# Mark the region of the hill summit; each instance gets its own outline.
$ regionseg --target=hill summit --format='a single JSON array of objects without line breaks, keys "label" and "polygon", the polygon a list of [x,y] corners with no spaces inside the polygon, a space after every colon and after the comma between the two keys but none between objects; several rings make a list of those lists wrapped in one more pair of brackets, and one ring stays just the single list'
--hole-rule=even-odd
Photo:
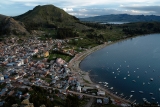
[{"label": "hill summit", "polygon": [[14,19],[15,19],[22,22],[26,25],[27,28],[31,28],[34,29],[38,27],[46,27],[63,26],[65,23],[65,26],[75,22],[79,20],[75,17],[70,15],[63,10],[59,8],[54,6],[55,5],[48,5],[40,6],[41,5],[37,6],[32,10],[29,10],[29,11],[21,15],[14,17]]}]

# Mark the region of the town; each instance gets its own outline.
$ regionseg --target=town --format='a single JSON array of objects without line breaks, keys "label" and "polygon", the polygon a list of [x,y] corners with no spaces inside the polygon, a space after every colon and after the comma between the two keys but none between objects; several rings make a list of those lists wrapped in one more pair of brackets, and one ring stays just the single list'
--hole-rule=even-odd
[{"label": "town", "polygon": [[[49,91],[58,90],[61,95],[65,97],[69,94],[73,94],[77,95],[81,98],[84,96],[89,98],[91,100],[95,99],[96,104],[111,104],[111,103],[123,106],[129,105],[125,103],[119,103],[115,101],[108,96],[105,91],[101,89],[98,85],[92,84],[88,81],[85,78],[86,73],[72,68],[73,66],[77,66],[73,62],[74,59],[78,53],[75,50],[71,49],[68,50],[64,49],[67,45],[67,40],[49,39],[51,40],[42,41],[37,37],[30,37],[29,39],[21,40],[15,37],[11,37],[11,38],[6,40],[5,42],[1,42],[0,45],[1,48],[0,51],[0,98],[1,96],[0,106],[3,106],[6,102],[7,97],[12,96],[16,97],[20,99],[23,97],[22,105],[31,105],[34,107],[33,103],[29,103],[29,101],[31,94],[27,92],[23,94],[20,90],[25,89],[31,90],[33,86],[40,87],[45,89]],[[52,52],[60,52],[67,55],[71,56],[72,60],[69,61],[73,63],[71,67],[70,64],[63,59],[59,57],[53,57]],[[92,105],[93,101],[89,102],[88,106]],[[11,106],[17,107],[19,104],[14,104]],[[48,98],[52,101],[53,101],[53,98]],[[27,100],[28,103],[23,103]],[[49,59],[50,55],[52,58]],[[45,96],[48,97],[50,96]]]}]

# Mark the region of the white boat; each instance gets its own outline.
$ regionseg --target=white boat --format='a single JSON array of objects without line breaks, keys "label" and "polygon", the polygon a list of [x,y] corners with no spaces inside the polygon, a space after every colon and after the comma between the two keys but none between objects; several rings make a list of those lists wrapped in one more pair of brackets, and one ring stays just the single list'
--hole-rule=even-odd
[{"label": "white boat", "polygon": [[136,82],[136,80],[131,80],[134,82]]},{"label": "white boat", "polygon": [[133,95],[130,95],[131,98]]},{"label": "white boat", "polygon": [[128,72],[129,74],[129,71]]},{"label": "white boat", "polygon": [[129,68],[129,64],[127,67]]},{"label": "white boat", "polygon": [[118,92],[115,92],[116,95]]},{"label": "white boat", "polygon": [[131,93],[134,93],[136,91],[131,91]]},{"label": "white boat", "polygon": [[134,72],[136,72],[135,70]]},{"label": "white boat", "polygon": [[153,100],[155,100],[155,98],[153,97],[150,98]]},{"label": "white boat", "polygon": [[115,73],[113,72],[112,72],[113,74]]},{"label": "white boat", "polygon": [[143,85],[145,85],[145,82],[143,82]]},{"label": "white boat", "polygon": [[119,95],[124,96],[124,94],[122,93]]},{"label": "white boat", "polygon": [[116,79],[116,76],[115,77]]},{"label": "white boat", "polygon": [[146,98],[142,98],[145,103],[147,100]]},{"label": "white boat", "polygon": [[117,68],[117,72],[119,69],[120,68]]},{"label": "white boat", "polygon": [[160,87],[159,90],[160,92]]},{"label": "white boat", "polygon": [[123,78],[126,79],[126,77]]},{"label": "white boat", "polygon": [[136,77],[139,78],[139,76]]},{"label": "white boat", "polygon": [[114,87],[109,88],[112,90],[113,88]]},{"label": "white boat", "polygon": [[148,93],[151,95],[153,95],[153,93]]},{"label": "white boat", "polygon": [[107,85],[109,83],[105,82],[103,83]]},{"label": "white boat", "polygon": [[150,84],[149,81],[148,84]]},{"label": "white boat", "polygon": [[103,85],[106,87],[108,85]]},{"label": "white boat", "polygon": [[143,93],[143,91],[139,91],[139,93]]},{"label": "white boat", "polygon": [[153,81],[153,78],[150,78],[151,81]]},{"label": "white boat", "polygon": [[98,82],[101,84],[103,82]]},{"label": "white boat", "polygon": [[139,69],[138,67],[137,70]]},{"label": "white boat", "polygon": [[130,76],[130,74],[127,75]]}]

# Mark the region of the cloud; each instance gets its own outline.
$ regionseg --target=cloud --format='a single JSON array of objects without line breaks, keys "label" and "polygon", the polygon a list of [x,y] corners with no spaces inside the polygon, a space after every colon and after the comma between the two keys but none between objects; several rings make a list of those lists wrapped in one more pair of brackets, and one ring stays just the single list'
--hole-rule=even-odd
[{"label": "cloud", "polygon": [[[38,5],[41,5],[52,4],[60,8],[61,8],[70,14],[74,15],[78,17],[84,17],[101,15],[112,14],[125,14],[123,13],[132,14],[153,14],[160,15],[160,7],[154,5],[160,4],[160,1],[158,0],[119,0],[80,0],[1,0],[0,5],[0,12],[6,13],[5,12],[5,10],[2,10],[1,6],[3,6],[7,8],[10,7],[10,9],[14,8],[14,6],[18,6],[20,5],[25,7],[25,10],[29,10]],[[18,12],[20,10],[18,10],[14,12]],[[18,13],[21,14],[23,14],[22,13]],[[20,11],[22,12],[22,10]]]},{"label": "cloud", "polygon": [[160,15],[160,6],[124,6],[122,7],[129,10],[133,10],[146,13],[151,14]]}]

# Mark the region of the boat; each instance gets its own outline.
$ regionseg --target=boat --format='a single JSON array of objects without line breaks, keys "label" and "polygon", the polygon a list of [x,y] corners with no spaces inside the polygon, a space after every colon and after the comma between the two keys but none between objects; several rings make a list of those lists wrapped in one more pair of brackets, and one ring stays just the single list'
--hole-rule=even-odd
[{"label": "boat", "polygon": [[153,93],[148,93],[151,95],[153,95]]},{"label": "boat", "polygon": [[153,78],[150,78],[151,81],[153,81]]},{"label": "boat", "polygon": [[143,91],[139,91],[139,93],[143,93]]},{"label": "boat", "polygon": [[131,81],[135,82],[137,81],[133,80]]},{"label": "boat", "polygon": [[136,77],[139,78],[139,76]]},{"label": "boat", "polygon": [[148,84],[150,84],[149,81]]},{"label": "boat", "polygon": [[127,67],[129,68],[129,64]]},{"label": "boat", "polygon": [[116,76],[115,77],[116,79]]},{"label": "boat", "polygon": [[131,98],[133,95],[130,95]]},{"label": "boat", "polygon": [[117,68],[117,72],[119,69],[120,68]]},{"label": "boat", "polygon": [[113,72],[112,72],[113,74],[115,73]]},{"label": "boat", "polygon": [[160,92],[160,87],[159,90]]},{"label": "boat", "polygon": [[123,78],[126,79],[126,77]]},{"label": "boat", "polygon": [[139,69],[138,67],[137,70]]},{"label": "boat", "polygon": [[142,98],[145,103],[147,100],[146,98]]},{"label": "boat", "polygon": [[103,83],[107,85],[109,83],[105,82]]},{"label": "boat", "polygon": [[109,88],[112,90],[113,88],[114,87]]},{"label": "boat", "polygon": [[130,76],[130,74],[127,75]]},{"label": "boat", "polygon": [[145,82],[143,82],[143,85],[145,85]]},{"label": "boat", "polygon": [[150,98],[153,100],[155,100],[155,98],[153,97]]},{"label": "boat", "polygon": [[118,92],[115,92],[116,95]]},{"label": "boat", "polygon": [[103,82],[98,82],[101,84]]},{"label": "boat", "polygon": [[136,72],[135,70],[134,72]]},{"label": "boat", "polygon": [[119,95],[124,96],[124,94],[122,93]]},{"label": "boat", "polygon": [[128,72],[129,74],[129,71]]},{"label": "boat", "polygon": [[131,91],[131,93],[134,93],[136,91]]}]

